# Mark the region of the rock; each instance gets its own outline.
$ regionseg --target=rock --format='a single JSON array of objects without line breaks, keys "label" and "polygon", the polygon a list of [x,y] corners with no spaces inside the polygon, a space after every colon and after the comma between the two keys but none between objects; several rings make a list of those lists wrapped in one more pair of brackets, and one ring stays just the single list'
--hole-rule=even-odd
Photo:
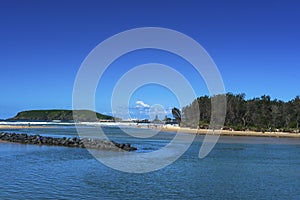
[{"label": "rock", "polygon": [[125,144],[119,143],[112,141],[96,139],[92,139],[86,138],[81,139],[76,137],[70,138],[62,137],[64,138],[45,137],[38,135],[17,134],[13,133],[6,133],[2,132],[1,134],[0,132],[0,140],[11,142],[14,142],[28,144],[53,145],[62,146],[73,147],[86,148],[103,150],[124,151],[133,151],[137,150],[137,148],[130,146],[132,145],[127,143]]}]

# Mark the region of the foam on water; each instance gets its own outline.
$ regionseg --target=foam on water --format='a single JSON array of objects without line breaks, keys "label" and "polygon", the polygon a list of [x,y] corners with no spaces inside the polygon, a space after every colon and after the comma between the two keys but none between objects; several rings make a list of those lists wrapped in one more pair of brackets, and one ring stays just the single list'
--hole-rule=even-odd
[{"label": "foam on water", "polygon": [[0,125],[14,126],[18,126],[18,125],[22,126],[35,125],[41,125],[45,126],[50,125],[61,125],[63,126],[68,125],[72,126],[77,125],[96,126],[131,126],[136,125],[136,123],[132,123],[114,122],[79,122],[77,123],[73,122],[69,122],[47,121],[13,121],[15,122],[9,121],[2,121],[1,120]]},{"label": "foam on water", "polygon": [[22,125],[27,126],[28,124],[33,125],[73,125],[76,123],[68,122],[59,122],[51,121],[53,122],[40,121],[36,122],[38,121],[18,121],[14,122],[2,121],[1,123],[0,121],[0,125],[15,126]]}]

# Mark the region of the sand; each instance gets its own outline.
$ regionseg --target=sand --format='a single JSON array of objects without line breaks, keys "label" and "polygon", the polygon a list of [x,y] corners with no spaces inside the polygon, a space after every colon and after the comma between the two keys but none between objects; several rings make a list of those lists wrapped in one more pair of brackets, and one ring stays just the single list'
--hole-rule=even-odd
[{"label": "sand", "polygon": [[219,134],[222,136],[247,136],[266,137],[283,137],[296,138],[300,138],[300,133],[295,133],[275,132],[264,132],[244,131],[236,131],[222,130],[218,130],[214,131],[210,129],[195,129],[189,128],[173,127],[170,126],[166,127],[158,128],[162,130],[161,131],[180,132],[194,134],[200,135],[211,134]]},{"label": "sand", "polygon": [[59,126],[37,126],[33,125],[35,126],[21,125],[0,125],[0,130],[7,129],[34,129],[49,128],[56,128]]},{"label": "sand", "polygon": [[[300,138],[300,133],[295,133],[275,132],[265,132],[243,131],[237,131],[221,130],[217,130],[214,132],[213,130],[205,129],[200,129],[184,128],[180,127],[170,126],[157,127],[151,126],[150,129],[158,129],[162,131],[173,132],[178,132],[194,134],[200,135],[211,134],[219,134],[222,136],[246,136],[267,137],[283,137],[296,138]],[[19,125],[0,125],[0,132],[1,130],[10,129],[32,129],[53,128],[58,128],[58,126],[33,126],[23,125],[25,126]],[[139,128],[146,128],[144,127],[136,127]]]}]

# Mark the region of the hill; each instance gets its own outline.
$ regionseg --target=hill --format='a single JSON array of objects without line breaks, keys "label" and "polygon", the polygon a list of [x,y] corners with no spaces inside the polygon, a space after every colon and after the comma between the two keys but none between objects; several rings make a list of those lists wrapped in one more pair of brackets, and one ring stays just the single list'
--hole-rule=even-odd
[{"label": "hill", "polygon": [[[57,120],[68,121],[73,120],[73,111],[71,110],[30,110],[28,111],[23,111],[18,113],[15,117],[8,119],[9,120],[35,120],[48,121]],[[90,121],[109,120],[113,120],[115,119],[111,116],[105,115],[92,111],[88,110],[76,110],[75,109],[74,114],[76,121]]]}]

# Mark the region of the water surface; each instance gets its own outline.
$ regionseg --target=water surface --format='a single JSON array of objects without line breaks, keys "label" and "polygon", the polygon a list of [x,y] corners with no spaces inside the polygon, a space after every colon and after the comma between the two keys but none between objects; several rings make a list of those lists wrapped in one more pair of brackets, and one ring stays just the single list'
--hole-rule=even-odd
[{"label": "water surface", "polygon": [[[91,156],[86,149],[76,148],[0,143],[0,199],[300,199],[300,142],[296,139],[282,138],[240,137],[222,137],[211,153],[204,159],[198,159],[199,150],[203,137],[198,135],[195,141],[184,155],[170,166],[157,171],[144,174],[132,174],[121,172],[108,168]],[[165,145],[174,137],[174,133],[162,133],[150,139],[138,139],[127,136],[119,129],[110,127],[105,130],[111,138],[120,142],[129,142],[138,147],[140,152],[154,151]],[[30,129],[6,130],[11,132],[53,135],[60,137],[67,136],[76,136],[76,130],[72,127],[63,127],[55,129]]]}]

